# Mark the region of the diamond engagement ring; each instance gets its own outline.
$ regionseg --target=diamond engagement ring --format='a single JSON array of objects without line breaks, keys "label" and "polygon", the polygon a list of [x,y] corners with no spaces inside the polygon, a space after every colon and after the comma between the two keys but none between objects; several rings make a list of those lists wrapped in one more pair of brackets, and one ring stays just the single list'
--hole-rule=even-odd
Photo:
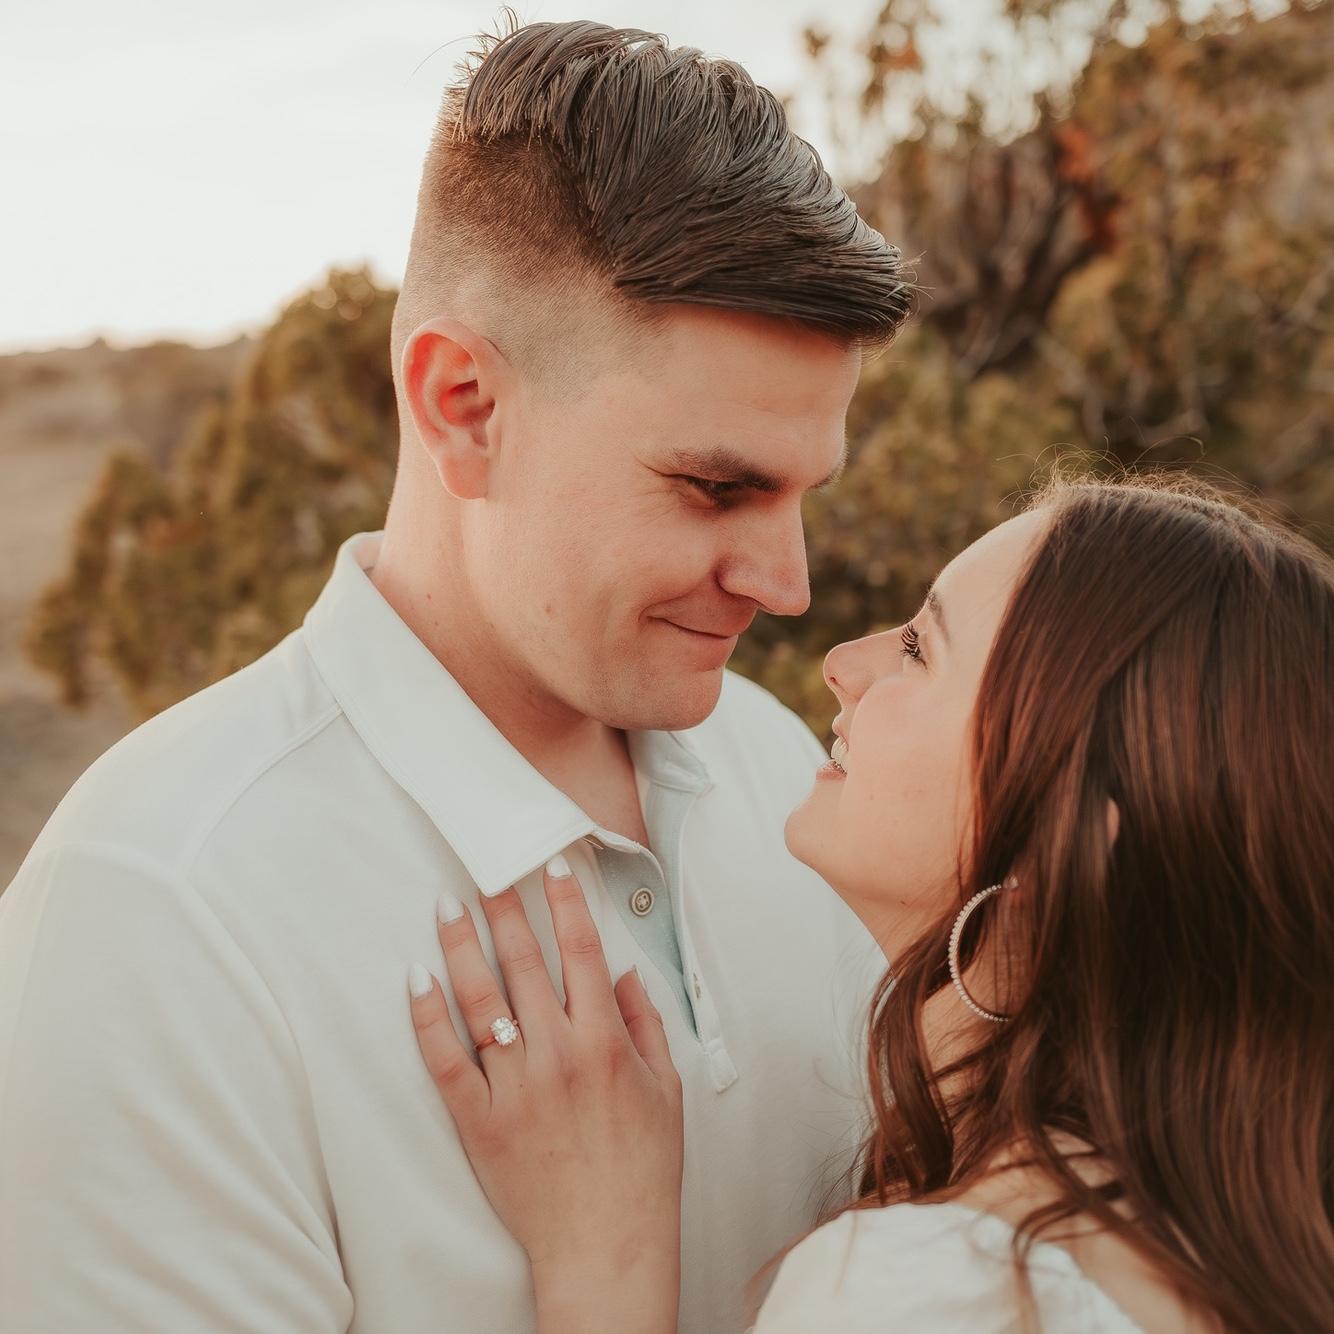
[{"label": "diamond engagement ring", "polygon": [[517,1041],[520,1035],[520,1031],[516,1021],[503,1015],[492,1022],[489,1035],[480,1042],[475,1045],[476,1050],[480,1051],[493,1043],[503,1047],[511,1045]]}]

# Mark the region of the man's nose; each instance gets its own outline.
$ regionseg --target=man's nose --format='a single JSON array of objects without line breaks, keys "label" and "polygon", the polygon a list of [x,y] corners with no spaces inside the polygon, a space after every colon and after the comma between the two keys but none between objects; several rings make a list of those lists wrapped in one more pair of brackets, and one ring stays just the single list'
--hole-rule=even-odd
[{"label": "man's nose", "polygon": [[720,580],[721,585],[735,596],[749,598],[773,615],[802,615],[811,602],[804,530],[799,510],[794,517],[788,514],[767,516],[764,525],[739,535],[734,558],[728,563]]}]

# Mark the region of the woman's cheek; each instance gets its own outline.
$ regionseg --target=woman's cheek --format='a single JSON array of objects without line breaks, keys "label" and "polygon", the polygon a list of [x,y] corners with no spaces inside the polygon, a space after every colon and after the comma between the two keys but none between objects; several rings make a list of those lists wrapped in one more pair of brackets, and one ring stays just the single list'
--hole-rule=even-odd
[{"label": "woman's cheek", "polygon": [[[858,859],[869,879],[872,875],[898,902],[906,906],[936,893],[942,885],[953,881],[960,844],[959,757],[949,738],[935,729],[926,730],[901,718],[895,735],[893,755],[867,756],[855,775],[854,801],[842,803],[856,823],[844,832],[860,851]],[[854,787],[854,774],[849,773],[849,788]]]}]

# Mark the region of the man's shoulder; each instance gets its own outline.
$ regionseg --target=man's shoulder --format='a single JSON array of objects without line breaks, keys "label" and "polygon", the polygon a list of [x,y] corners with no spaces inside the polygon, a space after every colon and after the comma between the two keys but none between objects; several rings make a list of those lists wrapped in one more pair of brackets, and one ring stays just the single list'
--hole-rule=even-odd
[{"label": "man's shoulder", "polygon": [[39,836],[30,855],[39,855],[67,843],[96,843],[123,848],[169,867],[185,868],[208,834],[253,784],[341,716],[341,710],[312,664],[299,629],[251,664],[170,707],[138,726],[96,759],[67,792]]}]

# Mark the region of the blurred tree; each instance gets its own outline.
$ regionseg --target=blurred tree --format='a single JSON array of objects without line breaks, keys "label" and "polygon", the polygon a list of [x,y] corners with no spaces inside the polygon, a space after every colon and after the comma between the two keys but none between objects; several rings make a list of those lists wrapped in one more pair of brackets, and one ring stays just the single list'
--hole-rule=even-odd
[{"label": "blurred tree", "polygon": [[[1244,9],[1187,24],[1173,8],[1133,46],[1112,39],[1128,23],[1127,6],[1010,0],[1008,37],[991,36],[1005,60],[982,61],[976,88],[938,87],[923,56],[941,19],[930,0],[889,0],[860,46],[865,79],[858,105],[867,124],[886,114],[912,126],[858,197],[864,215],[916,260],[922,297],[915,326],[864,372],[848,425],[854,461],[836,493],[813,503],[809,521],[813,607],[795,627],[759,617],[733,663],[775,690],[824,732],[833,713],[820,671],[823,652],[838,639],[895,623],[913,611],[941,564],[1009,511],[1007,506],[1045,461],[1072,457],[1094,472],[1144,464],[1189,465],[1264,501],[1271,512],[1334,549],[1334,85],[1334,7],[1316,3],[1263,22]],[[1092,55],[1069,85],[1034,92],[1026,130],[1007,138],[985,130],[1009,74],[1062,43],[1062,25],[1084,41]],[[811,32],[806,43],[817,66],[836,55],[824,33]]]},{"label": "blurred tree", "polygon": [[[902,620],[949,557],[1000,519],[1041,463],[1073,454],[1092,468],[1145,462],[1201,465],[1237,480],[1327,547],[1334,545],[1334,109],[1332,5],[1307,4],[1266,22],[1242,8],[1189,23],[1168,3],[1155,27],[1136,30],[1132,4],[1075,0],[1008,0],[969,84],[934,77],[936,0],[888,0],[859,48],[861,92],[852,105],[863,128],[893,121],[900,129],[858,202],[874,224],[919,260],[920,316],[887,353],[868,363],[848,420],[853,462],[836,492],[809,502],[812,610],[797,623],[760,617],[732,660],[825,730],[831,714],[819,667],[831,643]],[[79,523],[70,568],[35,609],[28,648],[77,702],[94,659],[106,659],[145,715],[245,664],[296,626],[346,534],[381,525],[395,460],[398,429],[386,350],[394,293],[376,291],[365,274],[337,274],[283,311],[226,403],[203,414],[166,468],[123,454],[110,462]],[[808,32],[814,80],[841,69],[829,38]]]},{"label": "blurred tree", "polygon": [[290,303],[260,341],[226,403],[206,408],[164,468],[143,452],[120,451],[110,458],[75,528],[73,558],[64,576],[45,592],[34,611],[25,643],[31,659],[55,675],[69,703],[82,703],[94,659],[107,660],[139,714],[147,716],[255,659],[297,625],[326,577],[339,543],[351,533],[381,524],[392,482],[399,438],[387,351],[394,294],[376,289],[365,270],[330,272],[324,284]]}]

